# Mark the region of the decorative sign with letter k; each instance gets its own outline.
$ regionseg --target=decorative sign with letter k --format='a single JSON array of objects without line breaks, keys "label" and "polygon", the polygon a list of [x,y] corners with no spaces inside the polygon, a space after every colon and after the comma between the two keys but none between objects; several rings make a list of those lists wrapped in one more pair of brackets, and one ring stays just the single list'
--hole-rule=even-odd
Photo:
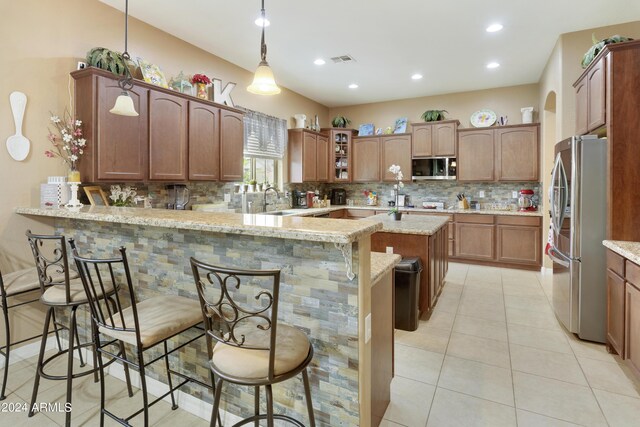
[{"label": "decorative sign with letter k", "polygon": [[224,90],[221,89],[222,85],[222,81],[213,77],[213,101],[217,103],[224,104],[231,107],[235,107],[233,101],[231,97],[231,92],[237,84],[230,82],[224,87]]}]

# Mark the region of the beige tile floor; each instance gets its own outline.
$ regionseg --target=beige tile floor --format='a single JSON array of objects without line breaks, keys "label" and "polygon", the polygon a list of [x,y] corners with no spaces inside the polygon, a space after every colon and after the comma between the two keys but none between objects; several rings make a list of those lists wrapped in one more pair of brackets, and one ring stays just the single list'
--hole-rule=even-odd
[{"label": "beige tile floor", "polygon": [[[396,331],[396,376],[392,384],[392,400],[381,427],[430,427],[571,426],[640,426],[640,388],[602,345],[582,342],[565,332],[555,318],[548,301],[550,281],[538,273],[451,263],[446,285],[431,319],[421,322],[416,332]],[[74,383],[74,400],[73,425],[98,426],[99,386],[88,376]],[[15,404],[29,402],[32,387],[35,357],[11,365],[8,402]],[[168,403],[161,402],[152,409],[152,426],[206,426],[208,422],[180,409],[172,411]],[[0,426],[46,426],[63,425],[63,413],[43,413],[31,418],[20,412],[0,413]],[[107,377],[109,406],[130,413],[140,405],[140,392],[132,399],[127,398],[124,382]],[[43,380],[38,401],[64,401],[65,388],[60,383]],[[140,416],[132,421],[134,425],[142,425]],[[108,419],[105,425],[116,425]]]},{"label": "beige tile floor", "polygon": [[640,388],[626,369],[607,353],[604,346],[580,341],[563,329],[556,319],[549,303],[551,288],[550,278],[534,272],[451,263],[445,287],[432,316],[428,321],[421,321],[416,332],[396,331],[396,376],[392,384],[392,401],[385,415],[383,426],[432,427],[491,427],[510,426],[529,427],[552,426],[640,426]]}]

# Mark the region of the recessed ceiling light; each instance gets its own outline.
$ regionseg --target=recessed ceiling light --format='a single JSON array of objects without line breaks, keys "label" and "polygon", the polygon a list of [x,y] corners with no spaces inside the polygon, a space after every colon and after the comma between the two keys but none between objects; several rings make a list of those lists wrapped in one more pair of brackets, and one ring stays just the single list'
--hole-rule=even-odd
[{"label": "recessed ceiling light", "polygon": [[357,89],[359,87],[358,84],[353,83],[348,86],[351,89]]},{"label": "recessed ceiling light", "polygon": [[486,65],[486,67],[489,69],[494,69],[500,67],[500,64],[496,62],[491,62]]},{"label": "recessed ceiling light", "polygon": [[270,21],[266,18],[263,19],[261,16],[254,21],[257,26],[262,27],[262,26],[266,27],[270,26]]},{"label": "recessed ceiling light", "polygon": [[319,58],[320,59],[316,59],[314,62],[315,65],[324,65],[326,63],[324,59]]},{"label": "recessed ceiling light", "polygon": [[414,74],[410,77],[414,80],[419,80],[423,78],[423,75],[419,74],[415,73],[417,74]]},{"label": "recessed ceiling light", "polygon": [[491,33],[493,32],[497,32],[503,29],[503,25],[498,23],[496,23],[491,25],[486,28],[486,31]]}]

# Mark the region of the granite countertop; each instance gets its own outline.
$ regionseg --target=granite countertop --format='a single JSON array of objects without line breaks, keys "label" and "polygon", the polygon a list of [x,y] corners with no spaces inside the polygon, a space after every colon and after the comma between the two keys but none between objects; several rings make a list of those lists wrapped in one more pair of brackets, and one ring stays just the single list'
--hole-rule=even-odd
[{"label": "granite countertop", "polygon": [[[456,208],[452,209],[436,209],[410,208],[402,207],[398,209],[402,212],[418,212],[426,214],[470,214],[501,215],[530,216],[543,217],[543,211],[525,212],[482,209],[483,210],[460,209]],[[286,211],[287,215],[306,216],[322,215],[330,212],[345,209],[366,210],[383,211],[388,211],[392,208],[381,206],[364,206],[360,205],[356,206],[341,205],[337,206],[336,205],[326,208],[292,209]]]},{"label": "granite countertop", "polygon": [[397,254],[389,254],[378,252],[371,252],[371,286],[375,285],[380,278],[392,269],[401,261],[402,257]]},{"label": "granite countertop", "polygon": [[359,222],[381,222],[383,229],[378,231],[403,234],[425,235],[429,236],[434,234],[445,225],[449,222],[449,218],[444,216],[412,215],[403,215],[401,220],[395,221],[392,216],[385,213],[361,219]]},{"label": "granite countertop", "polygon": [[337,221],[333,219],[309,218],[294,216],[281,216],[254,214],[216,213],[212,212],[182,211],[157,209],[85,206],[79,209],[18,207],[15,212],[19,214],[28,215],[138,225],[235,234],[346,244],[356,241],[381,229],[381,225],[377,223],[356,221]]},{"label": "granite countertop", "polygon": [[635,263],[640,265],[640,242],[620,241],[604,240],[603,245],[608,248],[625,258]]}]

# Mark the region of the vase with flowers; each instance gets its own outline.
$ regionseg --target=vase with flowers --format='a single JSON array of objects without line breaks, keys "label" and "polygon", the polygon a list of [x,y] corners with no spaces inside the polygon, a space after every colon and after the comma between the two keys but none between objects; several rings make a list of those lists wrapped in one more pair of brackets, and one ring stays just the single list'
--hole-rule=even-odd
[{"label": "vase with flowers", "polygon": [[398,209],[398,203],[399,189],[404,187],[404,183],[402,181],[404,177],[400,166],[394,164],[389,167],[388,171],[394,175],[396,183],[394,186],[395,194],[395,206],[388,214],[393,216],[395,220],[401,220],[402,214]]},{"label": "vase with flowers", "polygon": [[122,207],[128,207],[132,205],[138,199],[137,194],[136,188],[128,186],[112,185],[110,189],[110,194],[109,198],[113,201],[113,206]]},{"label": "vase with flowers", "polygon": [[203,74],[194,74],[191,79],[191,83],[196,85],[197,93],[197,97],[203,99],[208,99],[208,94],[207,87],[211,82],[210,78]]},{"label": "vase with flowers", "polygon": [[69,168],[68,182],[77,183],[81,181],[77,163],[83,154],[87,141],[83,136],[82,127],[82,121],[74,119],[67,110],[64,114],[61,119],[61,117],[51,114],[50,119],[55,128],[55,132],[49,129],[48,140],[53,144],[53,149],[44,151],[46,156],[52,158],[58,157],[64,161]]}]

